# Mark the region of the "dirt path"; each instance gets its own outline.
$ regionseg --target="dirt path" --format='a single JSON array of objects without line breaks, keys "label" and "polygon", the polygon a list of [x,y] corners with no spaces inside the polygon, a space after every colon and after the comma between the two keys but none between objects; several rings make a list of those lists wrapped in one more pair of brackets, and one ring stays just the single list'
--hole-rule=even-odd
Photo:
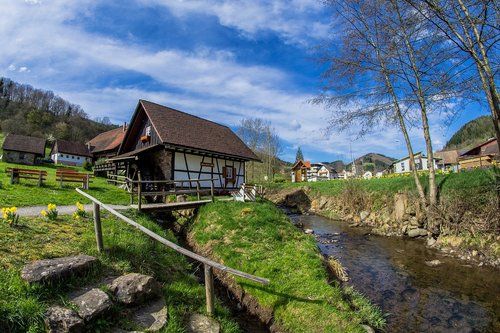
[{"label": "dirt path", "polygon": [[[21,216],[36,216],[40,215],[42,210],[46,210],[48,206],[40,206],[18,207],[17,213]],[[60,215],[70,215],[76,211],[76,205],[69,205],[67,206],[57,206],[57,209]],[[122,210],[130,208],[129,206],[119,205],[107,205],[117,210]],[[84,205],[85,211],[92,212],[93,206],[92,204]]]}]

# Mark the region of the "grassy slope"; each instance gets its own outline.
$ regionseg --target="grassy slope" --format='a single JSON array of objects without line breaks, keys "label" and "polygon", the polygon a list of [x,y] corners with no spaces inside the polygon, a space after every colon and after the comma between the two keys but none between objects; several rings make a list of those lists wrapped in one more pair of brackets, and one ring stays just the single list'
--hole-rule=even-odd
[{"label": "grassy slope", "polygon": [[[343,291],[337,283],[330,285],[313,237],[302,233],[293,226],[282,212],[269,202],[246,203],[230,202],[208,204],[201,208],[197,219],[192,226],[191,232],[198,245],[207,247],[214,257],[229,266],[260,276],[269,278],[272,282],[267,286],[260,286],[239,278],[236,279],[244,289],[258,299],[259,303],[272,309],[276,321],[283,327],[291,332],[362,332],[361,323],[366,323],[379,328],[383,322],[381,313],[353,290]],[[346,292],[350,292],[353,302],[358,308],[355,312],[345,299]]]},{"label": "grassy slope", "polygon": [[[458,191],[460,192],[475,193],[493,192],[493,171],[491,170],[475,170],[468,172],[452,173],[445,175],[437,175],[437,183],[441,190],[441,195],[445,197],[454,194]],[[374,178],[367,180],[361,179],[355,180],[371,193],[376,193],[390,195],[403,191],[416,193],[416,189],[413,177],[407,176],[405,177],[383,178]],[[312,190],[324,195],[336,196],[341,194],[346,183],[346,180],[336,180],[317,182],[310,182],[275,184],[269,185],[274,188],[310,186]],[[426,176],[421,176],[421,181],[426,191],[428,181]]]},{"label": "grassy slope", "polygon": [[[0,188],[0,207],[11,206],[21,207],[21,206],[44,205],[50,203],[54,203],[58,205],[74,205],[77,200],[83,203],[90,203],[90,201],[84,198],[73,189],[82,185],[76,183],[64,183],[62,188],[60,188],[55,176],[56,166],[52,165],[36,166],[29,166],[0,162],[0,181],[2,185]],[[106,203],[113,204],[129,204],[129,196],[125,191],[107,183],[105,179],[96,177],[90,185],[90,188],[87,192]],[[10,185],[10,174],[4,171],[9,167],[17,167],[46,170],[48,174],[47,179],[42,187],[37,187],[37,180],[21,179],[19,184]],[[78,168],[81,172],[85,170]]]},{"label": "grassy slope", "polygon": [[[187,270],[189,265],[184,257],[152,240],[120,221],[105,214],[103,220],[104,243],[105,249],[104,254],[97,254],[92,221],[89,219],[75,222],[68,216],[62,216],[55,222],[49,222],[40,218],[22,218],[20,222],[21,226],[13,228],[0,223],[0,291],[0,327],[9,332],[43,332],[42,316],[47,306],[56,303],[64,303],[66,293],[76,289],[86,283],[92,283],[108,275],[115,275],[130,272],[139,272],[155,276],[163,284],[163,291],[168,303],[169,318],[168,325],[160,332],[185,332],[185,321],[188,315],[195,312],[205,313],[205,302],[204,289]],[[72,280],[70,283],[43,288],[36,285],[28,286],[20,279],[19,271],[23,264],[38,259],[79,254],[82,253],[97,256],[102,264],[85,277]],[[128,212],[131,217],[155,232],[170,240],[176,241],[170,231],[165,231],[144,215]],[[239,332],[238,326],[229,319],[228,310],[216,303],[216,318],[221,322],[224,332]],[[92,331],[108,331],[113,323],[101,319]]]}]

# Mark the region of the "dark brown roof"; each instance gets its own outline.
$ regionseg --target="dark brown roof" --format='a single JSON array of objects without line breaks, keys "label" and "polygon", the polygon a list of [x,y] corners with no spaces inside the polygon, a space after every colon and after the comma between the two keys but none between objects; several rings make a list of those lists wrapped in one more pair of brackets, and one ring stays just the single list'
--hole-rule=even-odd
[{"label": "dark brown roof", "polygon": [[[204,151],[222,154],[249,160],[260,160],[245,144],[240,138],[227,127],[208,120],[179,111],[174,109],[150,102],[144,100],[140,100],[134,117],[136,116],[140,107],[144,110],[163,143],[174,146],[192,148]],[[132,122],[129,127],[132,128]]]},{"label": "dark brown roof", "polygon": [[90,148],[92,153],[94,153],[113,150],[119,148],[120,145],[125,135],[125,131],[123,127],[118,127],[118,128],[105,132],[101,133],[89,141],[88,143],[91,147]]},{"label": "dark brown roof", "polygon": [[8,134],[3,144],[2,148],[5,150],[20,151],[20,152],[31,153],[43,156],[45,155],[45,148],[46,140],[41,138],[32,137],[21,135],[12,134]]},{"label": "dark brown roof", "polygon": [[51,153],[63,153],[82,156],[91,157],[91,155],[86,145],[82,143],[66,141],[64,140],[56,140],[56,142],[53,149]]}]

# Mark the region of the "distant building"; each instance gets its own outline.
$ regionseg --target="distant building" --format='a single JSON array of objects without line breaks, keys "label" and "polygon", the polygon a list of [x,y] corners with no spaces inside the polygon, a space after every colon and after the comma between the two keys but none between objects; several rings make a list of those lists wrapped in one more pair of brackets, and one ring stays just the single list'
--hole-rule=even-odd
[{"label": "distant building", "polygon": [[[394,173],[404,173],[412,171],[410,167],[410,159],[408,155],[407,157],[403,158],[392,163],[391,167]],[[419,171],[424,171],[429,169],[429,162],[427,157],[420,152],[414,154],[416,169]],[[434,158],[434,168],[437,169],[439,160],[440,159]]]},{"label": "distant building", "polygon": [[73,142],[62,140],[56,140],[52,148],[50,155],[55,164],[61,164],[71,166],[82,166],[86,160],[91,160],[92,156],[86,145],[82,143]]},{"label": "distant building", "polygon": [[439,162],[437,164],[439,169],[444,170],[451,170],[455,172],[459,172],[459,151],[457,150],[446,150],[448,151],[443,151],[435,152],[434,155],[435,158],[439,159]]},{"label": "distant building", "polygon": [[500,157],[499,150],[496,138],[491,138],[485,142],[478,145],[473,148],[466,151],[460,155],[459,160],[459,165],[461,170],[465,170],[475,168],[481,168],[490,167],[494,161],[500,161]]},{"label": "distant building", "polygon": [[298,160],[293,166],[291,170],[291,181],[294,182],[300,182],[307,181],[308,177],[308,170],[310,170],[311,166],[311,165],[310,161],[306,161]]},{"label": "distant building", "polygon": [[301,161],[296,162],[291,171],[291,178],[292,182],[300,182],[305,181],[312,182],[332,179],[339,178],[339,176],[335,169],[321,163],[312,163],[309,161]]},{"label": "distant building", "polygon": [[3,152],[2,161],[10,163],[16,163],[32,165],[36,163],[38,159],[42,159],[45,155],[45,150],[46,140],[41,138],[31,137],[22,135],[8,134],[2,146]]},{"label": "distant building", "polygon": [[94,162],[100,158],[108,158],[116,156],[125,135],[127,129],[127,125],[125,123],[124,125],[112,130],[101,133],[86,143],[92,155]]}]

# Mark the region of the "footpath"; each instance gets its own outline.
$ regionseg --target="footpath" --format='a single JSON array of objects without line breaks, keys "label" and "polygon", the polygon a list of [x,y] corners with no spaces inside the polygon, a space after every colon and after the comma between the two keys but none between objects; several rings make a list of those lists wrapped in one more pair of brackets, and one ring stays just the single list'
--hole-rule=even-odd
[{"label": "footpath", "polygon": [[[40,215],[42,210],[46,210],[48,206],[30,206],[26,207],[19,207],[17,210],[17,214],[20,216],[36,216]],[[75,212],[77,208],[75,205],[68,205],[66,206],[57,206],[57,210],[59,214],[64,215],[69,215]],[[123,210],[131,208],[130,206],[120,205],[107,205],[116,210]],[[88,204],[83,206],[86,212],[92,212],[93,208],[93,204]]]}]

